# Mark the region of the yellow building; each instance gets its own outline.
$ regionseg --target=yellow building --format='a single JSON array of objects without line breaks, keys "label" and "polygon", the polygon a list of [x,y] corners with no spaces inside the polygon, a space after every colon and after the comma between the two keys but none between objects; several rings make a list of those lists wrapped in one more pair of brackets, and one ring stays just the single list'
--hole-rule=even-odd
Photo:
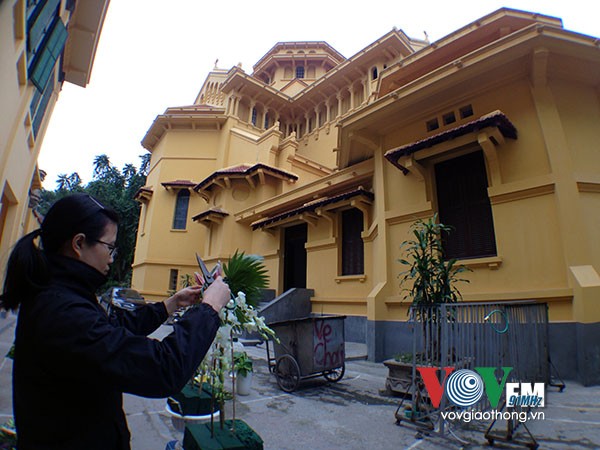
[{"label": "yellow building", "polygon": [[133,277],[134,286],[150,298],[158,298],[177,285],[178,276],[196,270],[195,251],[211,262],[227,259],[237,249],[264,256],[273,289],[279,294],[294,286],[313,289],[312,312],[346,314],[346,337],[366,343],[371,361],[390,357],[402,347],[399,336],[408,336],[405,322],[408,304],[399,291],[400,249],[414,220],[439,213],[442,222],[457,227],[447,244],[447,253],[474,270],[460,288],[466,301],[502,301],[533,300],[549,303],[551,358],[563,377],[580,379],[587,384],[600,382],[600,239],[596,238],[600,225],[600,40],[563,29],[561,19],[502,8],[433,43],[414,40],[395,28],[347,60],[325,42],[280,42],[267,52],[248,75],[238,66],[226,71],[217,67],[209,74],[193,106],[168,108],[151,126],[141,144],[153,153],[147,186],[137,194],[142,206]]},{"label": "yellow building", "polygon": [[48,122],[64,81],[85,87],[88,83],[101,29],[110,0],[6,0],[0,2],[0,126],[0,264],[4,268],[11,247],[22,235],[38,226],[34,211],[42,181],[37,160]]}]

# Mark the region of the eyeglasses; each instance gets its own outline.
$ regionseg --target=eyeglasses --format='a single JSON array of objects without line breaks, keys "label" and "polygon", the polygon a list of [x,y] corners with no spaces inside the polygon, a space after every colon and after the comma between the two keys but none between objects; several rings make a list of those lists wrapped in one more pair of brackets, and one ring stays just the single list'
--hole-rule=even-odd
[{"label": "eyeglasses", "polygon": [[94,239],[92,239],[92,241],[106,245],[112,258],[115,258],[118,252],[118,248],[116,246],[100,240]]}]

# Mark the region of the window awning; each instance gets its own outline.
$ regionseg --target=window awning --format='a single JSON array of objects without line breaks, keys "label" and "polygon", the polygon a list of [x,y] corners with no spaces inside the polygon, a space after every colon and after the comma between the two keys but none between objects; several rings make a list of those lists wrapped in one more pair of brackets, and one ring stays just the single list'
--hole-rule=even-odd
[{"label": "window awning", "polygon": [[134,195],[134,199],[140,202],[146,202],[150,200],[153,194],[153,191],[151,186],[145,186],[138,189],[138,190]]},{"label": "window awning", "polygon": [[195,186],[194,191],[199,192],[208,190],[214,185],[221,185],[221,179],[227,183],[230,179],[246,179],[250,183],[253,176],[257,175],[262,178],[266,174],[278,178],[290,181],[296,181],[299,177],[294,174],[275,167],[260,163],[252,165],[246,164],[238,165],[216,171]]},{"label": "window awning", "polygon": [[201,223],[205,225],[209,225],[211,223],[221,223],[224,217],[229,216],[229,213],[219,208],[211,208],[207,210],[192,217],[193,221]]},{"label": "window awning", "polygon": [[259,229],[298,215],[308,212],[316,211],[316,209],[342,201],[361,196],[365,197],[370,201],[374,201],[374,194],[361,187],[330,197],[319,199],[306,203],[301,206],[290,209],[286,211],[270,217],[261,219],[251,224],[253,230]]},{"label": "window awning", "polygon": [[515,139],[517,138],[517,131],[515,127],[505,115],[500,111],[496,111],[482,116],[478,119],[434,135],[424,139],[416,141],[388,151],[384,155],[390,162],[401,170],[405,175],[408,171],[403,165],[399,163],[399,158],[410,155],[418,151],[467,134],[481,130],[487,127],[496,127],[504,137]]},{"label": "window awning", "polygon": [[173,180],[175,181],[170,181],[161,183],[161,185],[167,189],[188,189],[193,188],[196,184],[195,182],[188,180]]}]

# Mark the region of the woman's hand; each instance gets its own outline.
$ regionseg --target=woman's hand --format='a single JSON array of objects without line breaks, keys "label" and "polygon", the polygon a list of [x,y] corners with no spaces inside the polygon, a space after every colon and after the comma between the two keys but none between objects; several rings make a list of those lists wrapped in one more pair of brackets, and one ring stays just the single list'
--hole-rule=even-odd
[{"label": "woman's hand", "polygon": [[228,285],[224,282],[222,277],[218,276],[212,284],[208,287],[204,293],[203,299],[203,303],[210,305],[217,313],[228,303],[231,297],[231,293]]},{"label": "woman's hand", "polygon": [[[169,315],[171,315],[176,311],[181,308],[187,307],[197,303],[202,296],[202,286],[191,286],[182,289],[169,298],[164,301],[165,306]],[[230,291],[228,285],[224,282],[222,277],[218,276],[214,282],[205,290],[202,301],[210,306],[218,313],[230,300]]]},{"label": "woman's hand", "polygon": [[201,296],[201,286],[191,286],[182,289],[169,298],[164,301],[165,306],[169,315],[173,314],[178,309],[190,306],[198,302]]}]

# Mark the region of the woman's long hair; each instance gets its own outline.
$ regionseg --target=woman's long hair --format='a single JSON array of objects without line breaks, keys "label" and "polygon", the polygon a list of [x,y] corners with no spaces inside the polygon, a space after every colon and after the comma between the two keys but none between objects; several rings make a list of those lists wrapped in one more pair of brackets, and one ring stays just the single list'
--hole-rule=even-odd
[{"label": "woman's long hair", "polygon": [[[75,194],[60,199],[50,208],[43,221],[41,228],[22,237],[15,245],[8,260],[3,292],[0,296],[0,308],[16,310],[21,302],[33,296],[50,281],[50,273],[47,256],[53,254],[58,254],[66,242],[70,241],[76,234],[83,233],[88,241],[99,239],[102,235],[108,222],[118,224],[118,216],[116,212],[103,206],[98,200],[87,194]],[[35,244],[39,236],[41,243]]]}]

